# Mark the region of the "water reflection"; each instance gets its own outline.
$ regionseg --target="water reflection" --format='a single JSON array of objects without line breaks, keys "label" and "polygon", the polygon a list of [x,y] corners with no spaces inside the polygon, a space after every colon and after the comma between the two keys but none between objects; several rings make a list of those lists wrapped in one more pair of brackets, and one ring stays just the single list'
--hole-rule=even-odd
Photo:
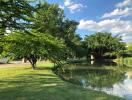
[{"label": "water reflection", "polygon": [[114,62],[103,62],[103,64],[100,60],[100,62],[92,62],[92,64],[91,66],[91,62],[86,62],[75,64],[68,64],[64,66],[60,69],[61,68],[57,69],[57,72],[60,77],[66,81],[70,82],[74,84],[80,85],[85,88],[89,88],[98,91],[103,91],[109,94],[110,94],[126,98],[129,100],[132,100],[132,74],[129,74],[132,72],[128,72],[127,73],[126,66],[118,64]]},{"label": "water reflection", "polygon": [[126,78],[122,81],[124,82],[121,82],[113,84],[113,87],[111,88],[102,88],[102,91],[106,92],[106,93],[118,96],[127,98],[128,100],[132,100],[132,79],[131,79],[128,71],[126,74]]}]

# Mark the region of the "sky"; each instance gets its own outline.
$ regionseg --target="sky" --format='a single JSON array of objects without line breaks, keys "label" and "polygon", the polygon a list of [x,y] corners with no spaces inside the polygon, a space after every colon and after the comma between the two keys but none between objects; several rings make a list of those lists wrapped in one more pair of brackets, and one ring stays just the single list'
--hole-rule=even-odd
[{"label": "sky", "polygon": [[52,3],[56,3],[58,4],[60,8],[64,9],[65,16],[70,19],[79,22],[79,24],[77,27],[76,33],[80,35],[83,39],[85,36],[86,35],[90,35],[95,33],[96,32],[109,32],[113,34],[114,35],[120,34],[120,36],[122,36],[123,41],[127,42],[128,43],[132,43],[132,0],[46,0],[47,2]]}]

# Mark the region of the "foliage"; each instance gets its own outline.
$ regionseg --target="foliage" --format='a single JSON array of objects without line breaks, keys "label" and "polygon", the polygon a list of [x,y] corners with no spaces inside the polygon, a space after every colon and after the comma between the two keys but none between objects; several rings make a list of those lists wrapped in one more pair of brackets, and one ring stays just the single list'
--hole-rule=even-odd
[{"label": "foliage", "polygon": [[132,54],[132,44],[130,44],[129,46],[128,44],[127,51]]},{"label": "foliage", "polygon": [[[76,34],[74,34],[78,24],[76,21],[70,20],[65,18],[63,10],[59,8],[57,4],[49,4],[45,2],[38,2],[30,0],[1,0],[0,3],[0,13],[1,11],[0,18],[0,34],[2,34],[0,37],[1,41],[0,42],[0,53],[2,53],[7,56],[13,56],[21,58],[23,57],[28,59],[31,63],[33,67],[36,63],[38,58],[43,56],[46,57],[51,60],[55,63],[59,63],[62,60],[69,58],[77,57],[80,58],[86,55],[90,54],[94,54],[95,57],[100,57],[106,55],[109,53],[119,55],[124,49],[125,44],[121,42],[121,39],[116,37],[112,37],[110,33],[97,33],[93,35],[89,36],[86,36],[83,43],[81,40],[80,36]],[[6,30],[11,30],[10,34],[7,34]],[[35,4],[33,6],[31,3],[31,1]]]},{"label": "foliage", "polygon": [[80,42],[80,37],[75,34],[76,26],[77,28],[78,23],[72,20],[66,19],[65,20],[64,14],[62,9],[58,8],[58,5],[54,4],[49,4],[45,2],[45,3],[42,4],[38,4],[37,7],[37,12],[35,14],[33,19],[31,19],[33,23],[32,24],[32,28],[39,32],[41,32],[45,34],[49,34],[53,36],[58,38],[59,39],[64,40],[65,43],[67,47],[67,49],[65,53],[66,55],[71,57],[72,55],[73,57],[73,52],[75,53],[77,49],[75,49],[78,45],[79,44],[75,42]]},{"label": "foliage", "polygon": [[27,29],[28,24],[29,26],[29,22],[28,18],[32,16],[32,11],[33,13],[34,9],[29,3],[29,1],[25,0],[0,0],[0,54],[2,53],[4,44],[3,45],[3,40],[2,38],[6,36],[9,32],[6,31],[9,30],[7,31],[11,30],[9,31],[19,30],[26,31]]},{"label": "foliage", "polygon": [[100,33],[96,33],[90,36],[86,36],[84,40],[84,45],[87,50],[88,51],[92,54],[93,54],[95,58],[101,58],[103,57],[105,53],[111,53],[115,52],[116,55],[120,55],[118,54],[122,53],[123,50],[125,50],[125,43],[122,42],[120,37],[113,37],[111,33],[102,33],[98,32]]},{"label": "foliage", "polygon": [[[37,3],[36,1],[35,5],[31,5],[29,1],[23,0],[10,0],[4,1],[2,0],[1,3],[2,4],[1,9],[0,7],[2,13],[1,14],[0,19],[2,19],[1,22],[0,26],[2,27],[1,30],[5,30],[1,32],[3,35],[1,39],[2,47],[0,51],[2,52],[3,50],[3,55],[8,56],[13,56],[21,58],[23,57],[29,60],[33,67],[34,68],[38,58],[44,56],[51,60],[55,63],[59,63],[61,60],[65,59],[70,55],[67,53],[71,52],[71,48],[68,44],[66,40],[73,41],[70,39],[74,39],[77,22],[66,19],[65,19],[64,15],[63,10],[58,7],[58,5],[54,4],[49,4],[45,2],[43,3],[39,2]],[[12,32],[9,34],[5,34],[7,29],[8,29]]]},{"label": "foliage", "polygon": [[36,33],[32,32],[32,35],[26,34],[19,32],[15,32],[11,34],[7,36],[6,36],[5,40],[6,42],[4,48],[4,50],[6,53],[7,51],[10,56],[11,54],[15,56],[16,57],[25,58],[29,60],[32,65],[33,69],[34,68],[37,61],[37,58],[39,58],[45,55],[47,57],[50,59],[54,58],[55,59],[59,60],[61,59],[61,55],[63,58],[64,56],[62,56],[63,52],[64,52],[64,47],[65,47],[63,43],[63,41],[58,40],[55,38],[53,36],[41,33]]},{"label": "foliage", "polygon": [[23,29],[21,30],[25,29],[26,25],[28,24],[27,21],[28,23],[28,18],[32,16],[32,12],[34,9],[29,3],[27,0],[0,0],[0,30],[3,30],[5,32],[7,28],[11,30],[14,29],[20,29],[18,30]]}]

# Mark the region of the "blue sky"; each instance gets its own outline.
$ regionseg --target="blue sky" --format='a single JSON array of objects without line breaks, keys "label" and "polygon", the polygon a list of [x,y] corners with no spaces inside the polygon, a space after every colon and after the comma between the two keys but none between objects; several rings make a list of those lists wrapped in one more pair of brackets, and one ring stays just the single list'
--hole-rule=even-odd
[{"label": "blue sky", "polygon": [[56,3],[58,4],[60,8],[64,9],[64,11],[66,18],[67,18],[78,21],[79,23],[78,27],[76,31],[77,34],[80,34],[81,37],[85,37],[83,36],[88,35],[95,33],[96,32],[111,32],[113,35],[120,34],[125,42],[132,42],[132,0],[46,0],[47,2],[52,3]]}]

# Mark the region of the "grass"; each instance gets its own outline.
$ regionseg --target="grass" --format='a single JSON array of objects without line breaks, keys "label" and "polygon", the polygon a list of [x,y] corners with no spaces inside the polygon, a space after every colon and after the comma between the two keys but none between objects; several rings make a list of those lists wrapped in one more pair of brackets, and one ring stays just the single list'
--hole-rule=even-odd
[{"label": "grass", "polygon": [[53,73],[51,69],[53,65],[52,63],[48,62],[40,62],[36,65],[38,65],[38,70],[32,70],[30,66],[28,65],[19,67],[15,66],[16,67],[10,67],[6,66],[0,67],[0,100],[122,100],[124,99],[120,98],[113,96],[105,94],[105,93],[93,91],[94,90],[83,89],[83,88],[61,80],[58,76]]},{"label": "grass", "polygon": [[126,58],[121,58],[114,60],[116,62],[123,65],[124,64],[128,67],[132,68],[132,57],[124,57]]}]

